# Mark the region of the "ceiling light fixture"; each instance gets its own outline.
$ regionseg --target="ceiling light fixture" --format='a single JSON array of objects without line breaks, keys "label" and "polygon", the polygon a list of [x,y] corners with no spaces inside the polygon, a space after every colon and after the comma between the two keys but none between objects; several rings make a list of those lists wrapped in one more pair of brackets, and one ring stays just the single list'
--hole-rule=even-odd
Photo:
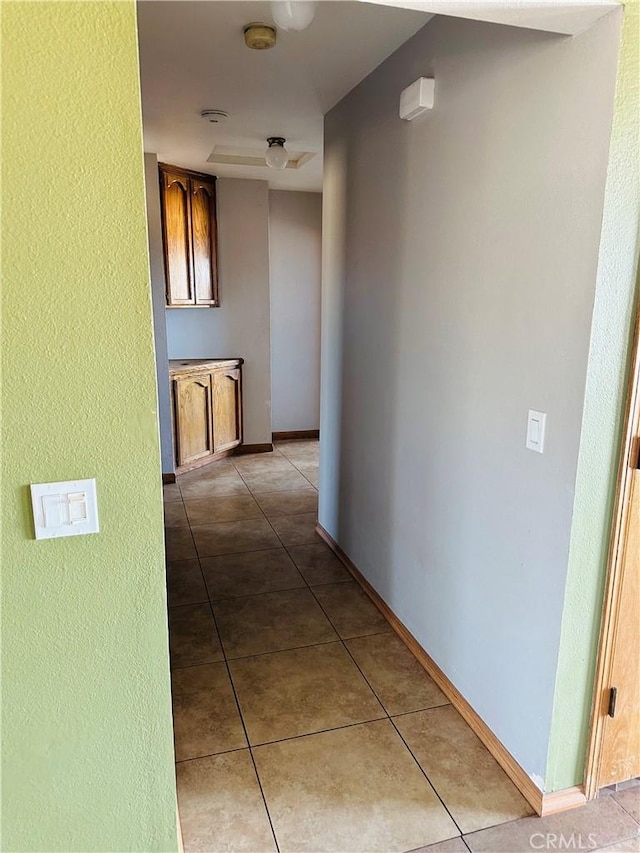
[{"label": "ceiling light fixture", "polygon": [[274,47],[276,43],[277,31],[275,27],[264,23],[255,22],[246,25],[244,28],[244,40],[247,47],[254,50],[265,50]]},{"label": "ceiling light fixture", "polygon": [[286,31],[300,31],[306,29],[312,22],[315,16],[317,5],[316,0],[272,0],[271,5],[271,11],[273,19],[277,26]]},{"label": "ceiling light fixture", "polygon": [[285,139],[281,137],[270,137],[267,139],[268,147],[265,156],[265,160],[268,166],[275,169],[282,170],[286,168],[288,160],[288,154],[285,145]]}]

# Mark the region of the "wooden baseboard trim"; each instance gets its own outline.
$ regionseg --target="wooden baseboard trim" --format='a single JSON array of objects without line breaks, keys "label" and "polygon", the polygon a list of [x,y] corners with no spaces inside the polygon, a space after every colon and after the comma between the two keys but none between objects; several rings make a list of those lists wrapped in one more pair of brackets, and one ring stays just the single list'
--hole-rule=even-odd
[{"label": "wooden baseboard trim", "polygon": [[162,473],[162,481],[163,485],[174,484],[176,481],[176,477],[175,473]]},{"label": "wooden baseboard trim", "polygon": [[319,430],[298,430],[294,431],[280,431],[272,433],[272,440],[274,441],[313,439],[319,439]]},{"label": "wooden baseboard trim", "polygon": [[265,443],[261,444],[242,444],[235,448],[234,453],[236,455],[251,454],[258,453],[273,452],[273,445],[270,443]]},{"label": "wooden baseboard trim", "polygon": [[576,786],[543,795],[541,815],[543,817],[568,810],[585,805],[587,801],[584,786]]},{"label": "wooden baseboard trim", "polygon": [[393,612],[331,536],[319,523],[316,528],[318,534],[338,557],[386,619],[392,628],[454,706],[507,774],[538,815],[543,813],[543,793],[458,690]]}]

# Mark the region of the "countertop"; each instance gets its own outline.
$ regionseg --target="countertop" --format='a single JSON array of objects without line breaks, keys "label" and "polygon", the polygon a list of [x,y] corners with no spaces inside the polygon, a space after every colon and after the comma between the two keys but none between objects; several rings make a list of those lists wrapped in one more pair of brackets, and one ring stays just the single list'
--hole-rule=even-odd
[{"label": "countertop", "polygon": [[178,374],[186,374],[218,368],[235,368],[244,363],[244,359],[240,358],[202,358],[198,359],[183,359],[169,360],[169,373],[171,377]]}]

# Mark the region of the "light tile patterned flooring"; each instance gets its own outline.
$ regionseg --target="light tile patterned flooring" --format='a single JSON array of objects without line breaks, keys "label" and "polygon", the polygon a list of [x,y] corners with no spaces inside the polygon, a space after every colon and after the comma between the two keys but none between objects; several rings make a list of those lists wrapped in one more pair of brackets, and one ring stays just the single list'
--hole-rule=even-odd
[{"label": "light tile patterned flooring", "polygon": [[582,809],[544,819],[535,818],[515,787],[314,530],[317,510],[318,442],[296,441],[277,444],[275,453],[234,457],[181,476],[177,485],[164,487],[173,701],[179,807],[185,851],[263,851],[335,853],[397,853],[429,847],[431,853],[498,853],[557,848],[560,837],[573,839],[570,849],[640,850],[640,787],[605,796]]}]

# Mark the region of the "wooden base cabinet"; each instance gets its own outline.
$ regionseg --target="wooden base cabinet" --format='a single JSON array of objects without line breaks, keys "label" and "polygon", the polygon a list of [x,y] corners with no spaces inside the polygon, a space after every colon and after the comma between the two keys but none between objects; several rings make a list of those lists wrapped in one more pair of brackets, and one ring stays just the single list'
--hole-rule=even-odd
[{"label": "wooden base cabinet", "polygon": [[170,362],[173,410],[173,424],[177,474],[222,457],[242,443],[242,359],[209,360],[190,360]]},{"label": "wooden base cabinet", "polygon": [[242,439],[242,429],[241,371],[240,367],[231,369],[214,371],[211,376],[212,382],[213,407],[214,415],[213,446],[214,454],[231,449],[239,445]]}]

